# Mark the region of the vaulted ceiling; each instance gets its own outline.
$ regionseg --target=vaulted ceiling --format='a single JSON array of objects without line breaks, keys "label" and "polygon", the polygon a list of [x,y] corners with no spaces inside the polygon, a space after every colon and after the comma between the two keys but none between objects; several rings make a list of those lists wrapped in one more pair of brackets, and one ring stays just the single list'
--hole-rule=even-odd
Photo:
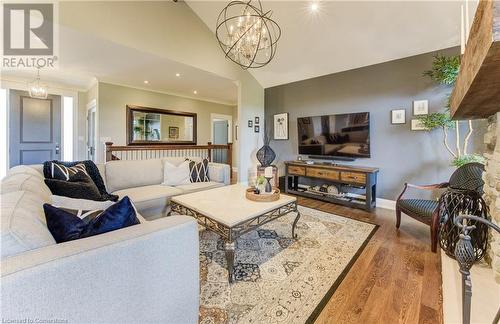
[{"label": "vaulted ceiling", "polygon": [[[278,45],[278,51],[272,62],[263,68],[249,70],[264,87],[269,87],[393,60],[460,45],[460,19],[462,2],[458,1],[315,1],[318,5],[318,11],[311,10],[312,1],[262,1],[264,11],[273,10],[273,17],[282,28],[282,36]],[[188,4],[210,29],[214,32],[218,14],[227,3],[226,1],[188,1]],[[471,22],[477,2],[471,0],[469,4]]]}]

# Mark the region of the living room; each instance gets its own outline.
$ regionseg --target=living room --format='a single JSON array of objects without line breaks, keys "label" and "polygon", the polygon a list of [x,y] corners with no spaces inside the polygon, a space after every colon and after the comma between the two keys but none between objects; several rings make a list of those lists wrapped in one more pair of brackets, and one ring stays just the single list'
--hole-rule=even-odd
[{"label": "living room", "polygon": [[499,99],[500,5],[497,1],[468,1],[433,2],[267,1],[126,1],[3,2],[4,22],[0,102],[4,135],[0,154],[1,204],[2,322],[85,323],[295,323],[426,322],[449,323],[489,323],[498,321],[500,298],[500,255],[496,126]]}]

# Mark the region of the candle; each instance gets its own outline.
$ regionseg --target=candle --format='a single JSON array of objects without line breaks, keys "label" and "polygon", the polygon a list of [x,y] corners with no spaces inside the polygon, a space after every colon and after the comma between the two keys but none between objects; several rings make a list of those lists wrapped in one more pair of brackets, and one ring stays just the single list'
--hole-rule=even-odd
[{"label": "candle", "polygon": [[269,166],[271,167],[266,167],[264,171],[264,176],[267,178],[272,178],[273,176],[273,167]]}]

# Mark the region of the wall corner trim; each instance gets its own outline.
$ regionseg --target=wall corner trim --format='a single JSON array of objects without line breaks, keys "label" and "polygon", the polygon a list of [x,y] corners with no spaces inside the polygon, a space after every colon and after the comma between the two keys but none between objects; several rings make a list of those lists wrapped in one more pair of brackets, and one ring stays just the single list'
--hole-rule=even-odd
[{"label": "wall corner trim", "polygon": [[396,201],[387,199],[379,198],[376,199],[377,208],[382,208],[391,210],[395,210],[396,208]]}]

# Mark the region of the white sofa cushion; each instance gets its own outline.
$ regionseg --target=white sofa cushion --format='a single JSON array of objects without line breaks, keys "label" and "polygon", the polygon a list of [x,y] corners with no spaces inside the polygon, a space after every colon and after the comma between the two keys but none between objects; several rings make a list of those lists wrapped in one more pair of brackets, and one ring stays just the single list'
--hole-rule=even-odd
[{"label": "white sofa cushion", "polygon": [[163,165],[164,167],[164,179],[162,184],[166,186],[176,186],[190,183],[191,176],[190,171],[190,162],[186,160],[177,166],[173,164],[166,160],[165,160]]},{"label": "white sofa cushion", "polygon": [[43,208],[44,201],[39,195],[26,191],[18,191],[7,193],[1,195],[1,234],[0,238],[1,242],[1,258],[3,258],[31,250],[54,244],[56,243],[48,229],[46,223]]},{"label": "white sofa cushion", "polygon": [[220,187],[224,186],[224,183],[210,181],[208,182],[198,182],[181,185],[174,187],[177,189],[181,189],[184,194],[194,192],[211,189]]},{"label": "white sofa cushion", "polygon": [[113,194],[118,195],[121,200],[124,196],[128,196],[135,204],[159,198],[165,198],[175,196],[183,193],[183,191],[171,186],[166,186],[158,184],[159,185],[152,185],[130,188],[117,191],[113,192]]},{"label": "white sofa cushion", "polygon": [[64,208],[78,210],[103,210],[109,207],[115,203],[112,201],[98,201],[82,199],[72,198],[63,196],[55,195],[50,196],[51,205]]},{"label": "white sofa cushion", "polygon": [[106,163],[106,185],[109,192],[113,192],[124,189],[152,185],[159,185],[163,180],[163,163],[162,159],[152,159],[148,160],[111,161]]},{"label": "white sofa cushion", "polygon": [[[18,191],[28,191],[40,196],[44,201],[48,201],[51,194],[51,192],[44,182],[43,178],[30,172],[26,173],[19,173],[15,172],[15,173],[10,174],[2,180],[1,185],[1,194],[13,192]],[[34,172],[38,172],[32,169],[30,169]]]},{"label": "white sofa cushion", "polygon": [[216,163],[210,162],[208,165],[208,174],[210,181],[218,182],[222,183],[226,185],[229,185],[231,180],[231,173],[230,166],[226,164]]},{"label": "white sofa cushion", "polygon": [[[168,162],[176,166],[178,166],[182,163],[186,161],[187,157],[164,157],[166,158],[162,158],[163,163],[164,162]],[[194,160],[198,160],[195,158],[191,159]]]},{"label": "white sofa cushion", "polygon": [[9,169],[7,172],[7,176],[21,173],[24,174],[28,174],[32,175],[37,176],[43,179],[43,166],[41,165],[34,165],[30,166],[24,165],[19,165]]},{"label": "white sofa cushion", "polygon": [[143,216],[148,219],[152,219],[161,216],[166,216],[170,197],[178,195],[183,193],[183,191],[174,187],[161,185],[156,185],[144,186],[120,190],[112,193],[122,198],[127,195],[134,204],[138,211]]}]

